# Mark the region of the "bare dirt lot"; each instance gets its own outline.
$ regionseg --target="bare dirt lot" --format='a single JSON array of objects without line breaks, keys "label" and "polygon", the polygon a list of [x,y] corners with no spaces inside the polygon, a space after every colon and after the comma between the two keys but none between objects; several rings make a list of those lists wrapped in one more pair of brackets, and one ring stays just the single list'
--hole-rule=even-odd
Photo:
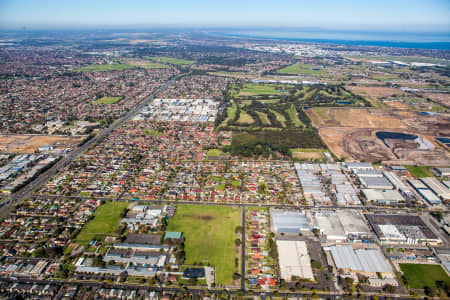
[{"label": "bare dirt lot", "polygon": [[318,160],[323,158],[324,157],[322,153],[320,152],[293,152],[292,155],[292,157],[296,159],[307,160]]},{"label": "bare dirt lot", "polygon": [[395,109],[408,109],[409,107],[406,103],[395,101],[384,101],[383,103],[388,106]]},{"label": "bare dirt lot", "polygon": [[[450,162],[450,158],[448,152],[439,147],[432,149],[419,149],[419,145],[410,141],[406,141],[396,140],[394,144],[390,147],[387,146],[374,134],[381,129],[363,128],[339,127],[328,127],[319,129],[319,134],[333,153],[338,157],[350,161],[356,160],[361,161],[376,162],[381,161],[395,163],[426,165],[437,165],[435,166],[448,165]],[[432,136],[420,136],[425,138],[436,146],[438,145],[433,141]],[[402,132],[406,133],[407,131],[393,128],[392,132]]]},{"label": "bare dirt lot", "polygon": [[368,99],[374,101],[378,101],[384,98],[389,98],[395,95],[395,96],[402,95],[406,95],[406,93],[401,90],[396,88],[384,87],[375,87],[355,86],[346,86],[346,88],[356,94],[370,98]]},{"label": "bare dirt lot", "polygon": [[406,125],[396,116],[382,111],[370,109],[348,108],[315,108],[306,110],[307,113],[310,117],[314,126],[317,127],[343,126],[344,127],[371,128],[406,128]]},{"label": "bare dirt lot", "polygon": [[53,145],[57,149],[75,148],[86,136],[73,136],[51,135],[0,135],[0,152],[13,153],[32,153],[36,151],[40,146],[49,145]]},{"label": "bare dirt lot", "polygon": [[429,98],[445,106],[450,107],[450,94],[448,93],[423,93],[420,95],[426,98]]},{"label": "bare dirt lot", "polygon": [[[425,116],[416,112],[393,110],[389,111],[372,109],[342,108],[315,108],[306,110],[315,127],[319,128],[319,134],[329,148],[337,157],[349,160],[362,160],[372,162],[382,161],[397,162],[401,161],[406,164],[433,165],[450,165],[450,157],[448,152],[435,142],[434,136],[450,136],[450,128],[449,124],[450,116],[446,114],[440,114],[432,116]],[[434,145],[434,148],[422,149],[419,144],[413,141],[395,140],[394,146],[388,147],[384,142],[375,136],[377,131],[382,131],[406,133],[417,135]]]},{"label": "bare dirt lot", "polygon": [[319,129],[319,134],[322,139],[327,145],[330,150],[339,158],[348,158],[351,160],[353,160],[348,153],[344,151],[342,142],[345,135],[350,132],[354,130],[353,128],[335,127],[326,127]]}]

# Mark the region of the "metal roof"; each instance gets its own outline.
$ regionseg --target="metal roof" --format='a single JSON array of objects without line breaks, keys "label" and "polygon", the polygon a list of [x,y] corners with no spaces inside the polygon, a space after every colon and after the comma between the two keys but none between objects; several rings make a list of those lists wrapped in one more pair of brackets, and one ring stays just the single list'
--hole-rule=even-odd
[{"label": "metal roof", "polygon": [[376,272],[389,273],[393,272],[391,266],[387,262],[383,255],[376,249],[360,249],[354,250],[351,245],[338,245],[330,247],[331,252],[337,268],[346,269],[350,269],[354,271],[367,272]]}]

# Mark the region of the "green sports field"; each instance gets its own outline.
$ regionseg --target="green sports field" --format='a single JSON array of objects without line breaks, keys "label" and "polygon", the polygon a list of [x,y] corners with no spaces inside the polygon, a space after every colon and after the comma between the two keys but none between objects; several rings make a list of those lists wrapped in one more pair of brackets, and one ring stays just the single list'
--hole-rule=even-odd
[{"label": "green sports field", "polygon": [[283,74],[302,75],[327,75],[326,71],[318,67],[308,64],[296,64],[294,65],[288,66],[284,68],[277,70],[277,73]]},{"label": "green sports field", "polygon": [[73,71],[78,72],[92,72],[113,71],[120,71],[134,68],[135,67],[127,64],[93,64],[95,65],[90,65],[81,67],[79,68],[73,69]]},{"label": "green sports field", "polygon": [[122,97],[103,97],[93,102],[93,104],[101,105],[104,104],[114,104],[118,102],[118,101],[122,99]]},{"label": "green sports field", "polygon": [[180,59],[168,57],[149,57],[147,58],[161,63],[164,63],[176,65],[190,65],[192,64],[196,62],[194,61],[184,59]]},{"label": "green sports field", "polygon": [[96,209],[94,214],[94,218],[86,224],[84,226],[81,231],[76,238],[76,242],[81,244],[86,245],[92,240],[96,238],[101,239],[107,236],[115,236],[115,231],[119,224],[121,214],[129,204],[125,202],[108,202]]},{"label": "green sports field", "polygon": [[228,285],[232,283],[232,276],[235,271],[235,266],[234,261],[235,257],[234,240],[236,239],[235,228],[240,225],[240,209],[236,209],[231,207],[219,206],[187,205],[178,205],[175,216],[169,220],[168,231],[182,231],[185,238],[186,264],[209,263],[216,268],[216,284]]},{"label": "green sports field", "polygon": [[224,153],[219,149],[209,149],[206,155],[207,159],[208,159],[209,156],[219,156]]},{"label": "green sports field", "polygon": [[279,90],[275,89],[275,85],[268,85],[270,84],[262,85],[253,83],[249,83],[244,85],[244,88],[239,91],[239,95],[278,95],[282,93]]},{"label": "green sports field", "polygon": [[447,282],[447,284],[450,284],[450,279],[440,265],[420,264],[399,264],[401,269],[408,284],[411,288],[422,289],[426,286],[432,288],[436,288],[436,281],[440,281]]}]

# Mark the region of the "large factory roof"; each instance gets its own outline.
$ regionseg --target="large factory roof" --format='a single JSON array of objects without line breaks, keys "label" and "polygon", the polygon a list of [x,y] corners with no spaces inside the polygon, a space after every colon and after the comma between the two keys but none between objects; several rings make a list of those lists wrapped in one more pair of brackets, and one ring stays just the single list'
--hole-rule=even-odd
[{"label": "large factory roof", "polygon": [[330,248],[336,267],[342,269],[349,269],[353,271],[366,272],[373,273],[377,272],[386,273],[393,273],[392,269],[383,256],[377,249],[360,249],[354,250],[351,245],[338,245],[332,246]]},{"label": "large factory roof", "polygon": [[306,243],[303,241],[299,241],[277,240],[277,247],[278,249],[281,277],[286,280],[291,281],[292,276],[314,280],[314,277],[311,266],[310,259],[307,249]]},{"label": "large factory roof", "polygon": [[312,228],[306,215],[299,212],[293,211],[271,210],[272,224],[274,231],[280,233],[284,232],[285,233],[298,233],[304,230],[311,230]]},{"label": "large factory roof", "polygon": [[366,217],[376,232],[379,237],[384,237],[384,233],[378,225],[394,225],[399,229],[399,225],[403,230],[408,227],[410,227],[415,230],[420,230],[423,234],[426,239],[436,239],[438,238],[424,222],[419,216],[415,215],[385,214],[365,214]]}]

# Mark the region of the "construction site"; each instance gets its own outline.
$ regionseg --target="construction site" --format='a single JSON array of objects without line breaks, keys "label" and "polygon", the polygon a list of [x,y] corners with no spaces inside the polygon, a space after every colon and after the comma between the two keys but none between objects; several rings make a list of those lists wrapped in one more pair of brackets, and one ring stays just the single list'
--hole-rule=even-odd
[{"label": "construction site", "polygon": [[[444,145],[436,141],[435,137],[450,137],[450,129],[448,125],[450,115],[445,113],[427,114],[397,110],[360,109],[356,108],[337,108],[319,107],[305,110],[315,127],[319,129],[319,134],[328,147],[338,158],[353,161],[383,162],[395,164],[416,165],[448,165],[450,161],[450,156]],[[379,138],[380,133],[386,135],[384,139]]]}]

